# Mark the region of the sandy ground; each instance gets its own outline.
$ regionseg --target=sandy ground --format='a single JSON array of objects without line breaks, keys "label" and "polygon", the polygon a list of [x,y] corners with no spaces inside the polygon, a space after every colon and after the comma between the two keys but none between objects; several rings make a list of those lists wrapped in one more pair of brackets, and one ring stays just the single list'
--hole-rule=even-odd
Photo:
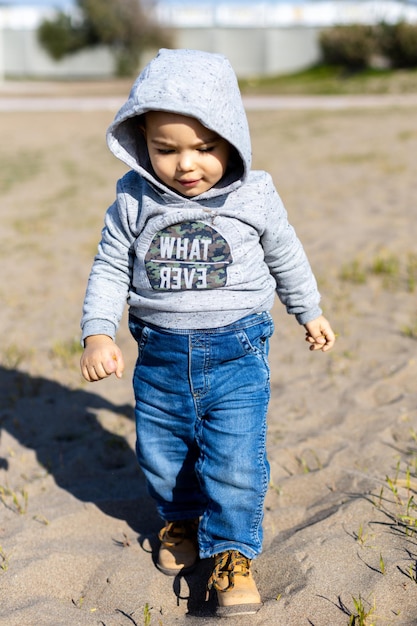
[{"label": "sandy ground", "polygon": [[[228,623],[280,626],[417,625],[417,427],[416,196],[417,111],[413,108],[341,109],[334,111],[301,110],[249,113],[256,167],[270,170],[315,269],[323,296],[324,310],[339,335],[337,347],[329,355],[308,353],[302,330],[277,302],[273,312],[276,329],[271,345],[272,392],[268,444],[272,478],[266,502],[264,551],[253,568],[265,605],[257,615]],[[113,111],[40,112],[3,112],[0,117],[1,269],[0,421],[2,428],[0,455],[0,626],[48,626],[216,624],[213,602],[203,602],[210,563],[202,562],[194,574],[178,580],[165,577],[154,568],[156,536],[160,524],[135,461],[131,379],[136,350],[123,323],[118,337],[129,367],[122,381],[111,379],[92,385],[83,382],[78,371],[80,308],[105,209],[113,199],[115,180],[125,169],[105,150],[104,133]]]}]

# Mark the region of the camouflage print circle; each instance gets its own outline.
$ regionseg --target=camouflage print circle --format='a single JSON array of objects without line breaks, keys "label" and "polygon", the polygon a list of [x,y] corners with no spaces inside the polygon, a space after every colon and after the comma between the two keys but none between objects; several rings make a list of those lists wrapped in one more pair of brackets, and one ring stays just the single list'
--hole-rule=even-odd
[{"label": "camouflage print circle", "polygon": [[145,265],[148,278],[153,289],[165,291],[214,289],[224,286],[227,280],[227,267],[232,261],[231,251],[228,243],[214,228],[202,222],[186,222],[170,226],[156,233],[145,257]]}]

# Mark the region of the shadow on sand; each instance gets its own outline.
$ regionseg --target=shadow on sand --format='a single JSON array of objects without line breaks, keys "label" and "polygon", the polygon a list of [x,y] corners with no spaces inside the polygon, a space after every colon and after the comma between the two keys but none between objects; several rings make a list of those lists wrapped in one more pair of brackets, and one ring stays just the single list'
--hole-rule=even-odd
[{"label": "shadow on sand", "polygon": [[[98,411],[107,411],[133,419],[133,408],[129,405],[116,406],[99,395],[80,389],[71,389],[57,382],[40,377],[34,377],[21,371],[0,367],[0,426],[25,447],[35,451],[39,464],[53,476],[58,486],[64,489],[80,500],[92,502],[106,514],[126,521],[133,530],[141,535],[146,535],[155,531],[161,525],[153,503],[147,494],[145,480],[138,467],[135,454],[124,437],[104,429],[97,418]],[[0,454],[0,469],[8,470],[8,460]]]},{"label": "shadow on sand", "polygon": [[[117,405],[94,393],[80,389],[71,389],[55,381],[0,366],[0,427],[26,448],[34,450],[39,464],[52,475],[57,485],[81,501],[93,503],[105,514],[124,521],[138,534],[138,541],[146,551],[150,551],[155,564],[159,545],[157,535],[161,522],[152,499],[148,496],[145,480],[138,466],[134,451],[123,436],[107,431],[98,420],[98,412],[107,411],[124,418],[134,419],[132,405]],[[178,576],[172,579],[173,592],[179,601],[187,600],[188,614],[201,617],[211,616],[214,609],[214,601],[204,602],[205,588],[210,569],[210,560],[199,563],[195,571],[182,579]],[[0,471],[7,473],[9,466],[9,455],[2,445],[0,449]]]}]

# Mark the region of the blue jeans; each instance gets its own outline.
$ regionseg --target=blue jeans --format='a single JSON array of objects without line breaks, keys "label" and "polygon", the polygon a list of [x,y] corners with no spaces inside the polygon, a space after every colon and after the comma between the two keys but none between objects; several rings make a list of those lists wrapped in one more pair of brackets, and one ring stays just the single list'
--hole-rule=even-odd
[{"label": "blue jeans", "polygon": [[138,344],[138,357],[134,374],[135,410],[137,434],[137,458],[146,478],[150,495],[156,500],[158,512],[163,519],[172,521],[201,517],[199,532],[200,557],[205,558],[226,550],[237,550],[250,559],[261,553],[262,543],[263,504],[269,481],[269,466],[266,456],[266,418],[270,392],[269,366],[267,359],[270,337],[273,331],[273,322],[268,312],[249,316],[222,328],[199,330],[172,330],[146,325],[131,315],[129,322],[130,331]]}]

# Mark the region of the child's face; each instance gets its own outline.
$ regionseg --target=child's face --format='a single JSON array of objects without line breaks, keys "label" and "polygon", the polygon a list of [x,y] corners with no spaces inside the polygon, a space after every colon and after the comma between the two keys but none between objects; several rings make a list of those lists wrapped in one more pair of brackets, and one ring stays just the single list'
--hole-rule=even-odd
[{"label": "child's face", "polygon": [[189,197],[194,197],[210,189],[223,177],[227,167],[230,151],[228,142],[212,131],[206,128],[194,118],[173,113],[158,111],[146,112],[146,126],[143,130],[145,137],[151,163],[155,173],[163,183],[183,195]]}]

